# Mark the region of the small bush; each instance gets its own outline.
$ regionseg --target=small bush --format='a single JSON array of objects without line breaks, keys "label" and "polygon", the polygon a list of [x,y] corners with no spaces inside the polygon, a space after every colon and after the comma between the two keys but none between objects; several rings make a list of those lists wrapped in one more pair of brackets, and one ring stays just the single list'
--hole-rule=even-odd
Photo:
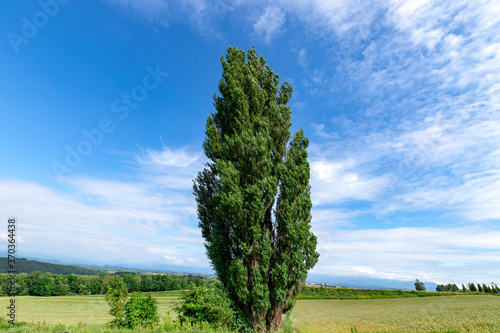
[{"label": "small bush", "polygon": [[229,326],[235,317],[234,313],[231,307],[231,303],[222,287],[214,284],[207,288],[206,285],[198,287],[194,286],[182,296],[181,301],[176,307],[175,309],[179,314],[179,320],[182,321],[196,322],[200,323],[204,322],[222,327]]},{"label": "small bush", "polygon": [[159,322],[158,309],[158,301],[148,293],[147,296],[135,292],[130,295],[130,299],[128,300],[124,307],[125,322],[125,326],[129,328],[135,328],[139,326],[148,327],[152,327]]},{"label": "small bush", "polygon": [[106,285],[107,291],[105,295],[105,298],[111,308],[108,312],[115,318],[108,324],[113,327],[123,326],[125,318],[123,311],[124,306],[128,297],[128,293],[127,288],[123,281],[120,277],[114,277],[107,280]]}]

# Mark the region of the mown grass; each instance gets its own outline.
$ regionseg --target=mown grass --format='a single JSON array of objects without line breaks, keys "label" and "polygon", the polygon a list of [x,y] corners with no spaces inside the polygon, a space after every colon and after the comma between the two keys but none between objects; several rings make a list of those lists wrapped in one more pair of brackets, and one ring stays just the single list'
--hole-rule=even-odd
[{"label": "mown grass", "polygon": [[[104,324],[112,320],[112,316],[108,312],[110,308],[105,300],[104,295],[87,295],[83,296],[77,295],[72,296],[60,296],[48,297],[22,296],[16,297],[16,320],[26,322],[44,322],[50,324],[64,323],[72,325],[80,323],[90,325],[97,325]],[[161,316],[174,307],[175,303],[179,298],[181,292],[161,292],[152,294],[158,299],[158,309]],[[0,298],[0,302],[5,303],[7,307],[8,298]],[[0,317],[6,317],[0,313]]]},{"label": "mown grass", "polygon": [[[294,329],[303,333],[314,332],[350,332],[355,326],[358,333],[371,332],[460,332],[467,333],[500,332],[500,297],[485,295],[462,296],[458,296],[349,300],[299,300],[290,318]],[[132,332],[130,331],[105,328],[104,324],[112,319],[108,313],[109,307],[102,296],[81,296],[37,297],[23,296],[16,298],[16,319],[29,323],[16,327],[9,326],[5,321],[0,325],[0,330],[7,330],[11,332]],[[181,293],[155,293],[159,303],[159,312],[161,317],[174,306]],[[169,327],[175,332],[210,332],[215,330],[196,328]],[[0,305],[6,309],[9,298],[0,298]],[[153,332],[166,331],[165,320],[162,326],[158,326]],[[151,332],[151,330],[134,330],[134,332]],[[0,318],[6,319],[2,311]]]}]

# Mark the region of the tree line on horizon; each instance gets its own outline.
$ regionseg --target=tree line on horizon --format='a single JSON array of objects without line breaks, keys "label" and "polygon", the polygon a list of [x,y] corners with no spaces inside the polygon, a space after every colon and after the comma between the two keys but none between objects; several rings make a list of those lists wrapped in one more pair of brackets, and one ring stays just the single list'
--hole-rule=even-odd
[{"label": "tree line on horizon", "polygon": [[[182,290],[187,289],[192,285],[198,286],[207,282],[206,278],[192,275],[183,276],[164,274],[151,274],[123,273],[112,275],[82,275],[72,274],[66,275],[47,273],[43,273],[39,271],[31,273],[20,273],[15,275],[16,279],[15,283],[17,296],[57,296],[74,295],[105,294],[107,290],[107,283],[112,277],[116,276],[122,280],[130,292],[146,292],[167,291]],[[0,296],[4,296],[8,295],[11,282],[10,280],[11,274],[0,273]]]},{"label": "tree line on horizon", "polygon": [[468,283],[466,287],[463,283],[461,289],[455,284],[450,283],[445,285],[443,284],[437,286],[435,291],[442,292],[456,292],[460,291],[467,292],[467,291],[474,292],[481,292],[495,294],[500,294],[500,287],[494,283],[490,285],[482,284],[478,283],[477,285],[473,283]]}]

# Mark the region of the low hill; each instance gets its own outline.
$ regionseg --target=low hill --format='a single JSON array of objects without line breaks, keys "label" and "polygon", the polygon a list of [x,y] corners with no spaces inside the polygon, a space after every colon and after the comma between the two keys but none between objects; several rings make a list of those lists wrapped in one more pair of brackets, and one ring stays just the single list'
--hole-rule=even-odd
[{"label": "low hill", "polygon": [[[69,265],[61,264],[56,264],[21,258],[15,258],[16,269],[17,273],[31,273],[36,271],[40,271],[44,273],[63,274],[96,275],[100,273],[100,271],[86,267]],[[7,273],[8,269],[7,258],[5,257],[0,257],[0,273]]]}]

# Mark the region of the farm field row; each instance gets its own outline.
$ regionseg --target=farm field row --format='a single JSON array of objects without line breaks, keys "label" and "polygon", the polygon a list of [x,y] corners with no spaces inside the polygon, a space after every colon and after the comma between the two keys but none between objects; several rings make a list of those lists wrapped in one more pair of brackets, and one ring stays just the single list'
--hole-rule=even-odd
[{"label": "farm field row", "polygon": [[[454,330],[461,332],[500,332],[500,297],[487,295],[475,296],[453,296],[363,300],[298,300],[291,317],[293,327],[305,333],[314,332],[350,332],[355,325],[359,332],[446,332]],[[61,323],[75,325],[79,323],[90,325],[100,325],[110,321],[111,317],[108,313],[109,308],[102,295],[97,296],[78,296],[38,297],[24,296],[16,298],[16,316],[19,321],[32,322]],[[178,293],[160,293],[155,295],[159,302],[159,312],[162,318],[167,311],[172,309],[179,297]],[[0,303],[6,306],[9,298],[0,298]],[[4,320],[6,315],[0,315]]]}]

